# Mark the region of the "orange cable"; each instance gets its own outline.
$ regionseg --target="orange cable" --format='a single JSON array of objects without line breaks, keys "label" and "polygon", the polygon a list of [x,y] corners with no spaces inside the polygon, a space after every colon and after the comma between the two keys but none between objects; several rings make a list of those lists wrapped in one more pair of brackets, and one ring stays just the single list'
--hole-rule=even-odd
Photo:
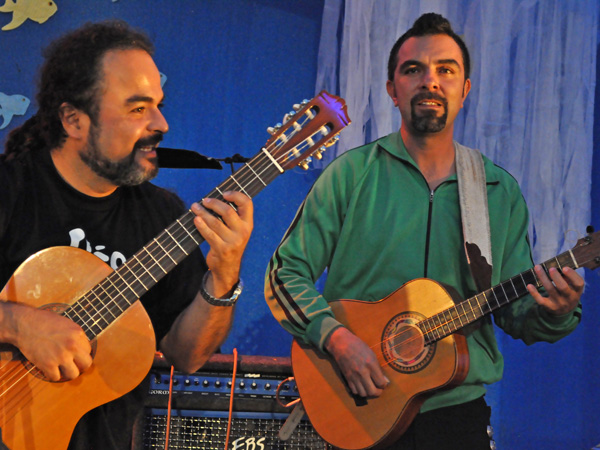
[{"label": "orange cable", "polygon": [[232,379],[230,400],[229,409],[228,422],[226,435],[225,450],[228,449],[231,426],[232,416],[233,404],[235,385],[235,381],[237,369],[237,350],[235,347],[233,350],[233,368]]},{"label": "orange cable", "polygon": [[172,394],[174,374],[174,366],[171,364],[170,375],[169,392],[167,412],[166,434],[165,441],[165,450],[168,450],[170,430],[171,411],[172,407]]},{"label": "orange cable", "polygon": [[280,397],[280,391],[282,387],[286,382],[295,380],[293,376],[292,376],[285,379],[279,383],[276,389],[276,400],[281,406],[285,408],[289,408],[294,405],[300,402],[301,400],[302,399],[298,398],[286,404],[284,404]]}]

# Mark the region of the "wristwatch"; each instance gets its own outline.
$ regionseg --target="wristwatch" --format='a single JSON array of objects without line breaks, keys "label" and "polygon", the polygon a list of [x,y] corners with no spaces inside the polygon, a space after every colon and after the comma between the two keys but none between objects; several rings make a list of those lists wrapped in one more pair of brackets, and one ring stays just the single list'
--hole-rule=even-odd
[{"label": "wristwatch", "polygon": [[214,306],[233,306],[236,302],[242,292],[243,288],[243,282],[241,278],[225,296],[224,298],[217,298],[208,293],[205,287],[207,278],[209,271],[207,271],[204,276],[200,290],[202,297],[210,304]]}]

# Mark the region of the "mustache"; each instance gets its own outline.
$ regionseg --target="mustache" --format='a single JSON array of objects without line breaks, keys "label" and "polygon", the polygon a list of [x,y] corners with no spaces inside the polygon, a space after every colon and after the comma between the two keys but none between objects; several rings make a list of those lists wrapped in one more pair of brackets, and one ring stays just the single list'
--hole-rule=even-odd
[{"label": "mustache", "polygon": [[420,102],[426,100],[434,100],[439,102],[445,107],[447,107],[447,100],[438,94],[431,92],[423,92],[425,93],[420,93],[414,96],[411,100],[411,106],[416,106]]},{"label": "mustache", "polygon": [[163,133],[158,132],[143,138],[140,138],[136,143],[134,147],[136,149],[143,147],[152,146],[154,146],[161,142],[164,138]]}]

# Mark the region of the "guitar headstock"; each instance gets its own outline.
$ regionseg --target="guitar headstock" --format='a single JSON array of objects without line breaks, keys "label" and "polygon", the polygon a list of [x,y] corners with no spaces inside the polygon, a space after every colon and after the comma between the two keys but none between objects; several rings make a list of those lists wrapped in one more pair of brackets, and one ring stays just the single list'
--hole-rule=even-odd
[{"label": "guitar headstock", "polygon": [[597,232],[590,233],[586,236],[578,240],[576,246],[571,251],[574,259],[577,263],[577,267],[586,267],[592,270],[600,267],[600,231],[595,231]]},{"label": "guitar headstock", "polygon": [[311,155],[321,160],[321,154],[329,146],[337,142],[339,132],[351,122],[347,114],[347,108],[343,99],[322,90],[318,95],[311,100],[295,106],[293,111],[285,115],[288,119],[284,124],[268,129],[272,136],[263,147],[283,170],[288,170],[299,165],[307,170]]}]

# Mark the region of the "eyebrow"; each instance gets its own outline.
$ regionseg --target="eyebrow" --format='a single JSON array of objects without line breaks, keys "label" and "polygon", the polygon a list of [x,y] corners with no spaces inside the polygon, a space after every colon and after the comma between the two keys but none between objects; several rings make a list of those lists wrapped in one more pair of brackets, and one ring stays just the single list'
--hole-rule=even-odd
[{"label": "eyebrow", "polygon": [[[138,103],[139,102],[151,103],[155,101],[154,97],[139,95],[134,95],[126,99],[126,104]],[[163,96],[158,103],[163,103],[164,101],[164,96]]]},{"label": "eyebrow", "polygon": [[[426,65],[422,62],[417,60],[407,60],[400,65],[399,69],[402,70],[412,66],[416,66],[421,67]],[[460,68],[460,65],[457,60],[452,58],[447,59],[443,59],[437,60],[435,62],[436,65],[452,65],[456,66]]]}]

